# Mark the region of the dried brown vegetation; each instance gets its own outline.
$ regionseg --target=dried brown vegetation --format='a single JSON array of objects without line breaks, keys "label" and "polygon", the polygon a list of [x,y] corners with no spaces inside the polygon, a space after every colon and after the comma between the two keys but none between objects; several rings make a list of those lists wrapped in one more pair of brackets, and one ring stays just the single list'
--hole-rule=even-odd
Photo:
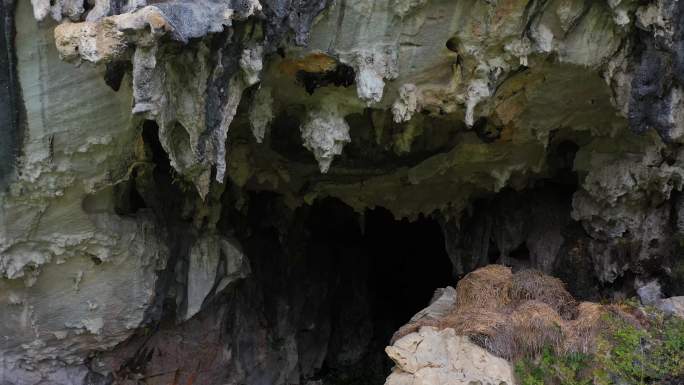
[{"label": "dried brown vegetation", "polygon": [[424,326],[440,328],[453,328],[457,334],[466,335],[474,342],[496,355],[512,360],[541,353],[545,347],[550,347],[559,354],[574,353],[592,353],[595,341],[606,319],[605,315],[610,313],[634,324],[640,323],[639,317],[618,305],[603,305],[587,302],[578,303],[566,289],[564,283],[558,279],[533,270],[524,270],[513,274],[510,268],[499,265],[490,265],[471,272],[459,281],[456,287],[456,304],[450,313],[440,318],[424,318],[403,326],[393,337],[393,341]]},{"label": "dried brown vegetation", "polygon": [[517,350],[531,354],[537,354],[541,352],[545,346],[559,346],[563,339],[562,326],[563,321],[559,314],[552,307],[545,303],[534,300],[530,300],[522,303],[511,313],[511,327]]},{"label": "dried brown vegetation", "polygon": [[513,275],[510,268],[500,265],[489,265],[476,270],[468,274],[458,282],[456,289],[457,293],[456,300],[456,307],[463,309],[471,307],[484,308],[482,307],[497,309],[507,305],[511,302],[510,296],[512,279]]},{"label": "dried brown vegetation", "polygon": [[511,281],[510,297],[514,301],[519,301],[534,300],[544,303],[549,306],[565,320],[575,318],[577,314],[577,301],[567,291],[563,282],[557,278],[549,276],[535,270],[523,270],[513,275]]},{"label": "dried brown vegetation", "polygon": [[581,302],[578,307],[577,318],[565,321],[562,325],[564,338],[562,347],[558,347],[555,351],[566,353],[574,352],[586,354],[592,352],[596,338],[602,327],[605,317],[606,311],[605,307],[599,304],[590,302]]}]

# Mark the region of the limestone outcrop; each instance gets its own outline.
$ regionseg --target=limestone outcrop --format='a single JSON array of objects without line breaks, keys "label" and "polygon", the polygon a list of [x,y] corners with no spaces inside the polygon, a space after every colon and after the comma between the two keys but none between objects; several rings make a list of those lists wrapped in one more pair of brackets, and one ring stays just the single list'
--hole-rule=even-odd
[{"label": "limestone outcrop", "polygon": [[[502,358],[495,356],[483,348],[471,342],[467,336],[459,335],[452,328],[440,329],[429,326],[425,326],[414,332],[401,337],[384,350],[396,365],[384,384],[389,385],[416,384],[467,384],[476,383],[497,385],[516,383],[512,366],[509,362]],[[408,324],[429,320],[438,320],[447,316],[457,306],[456,291],[450,286],[436,292],[430,305],[413,316]]]},{"label": "limestone outcrop", "polygon": [[477,383],[488,385],[516,384],[512,366],[508,361],[495,356],[471,342],[464,336],[457,336],[452,328],[438,331],[430,327],[425,327],[419,331],[403,337],[387,348],[387,353],[397,365],[384,384],[389,385],[422,384],[443,384],[466,385]]},{"label": "limestone outcrop", "polygon": [[[426,303],[433,289],[455,284],[473,270],[496,262],[517,271],[531,268],[563,279],[571,295],[582,300],[617,299],[635,296],[675,314],[684,291],[684,205],[683,3],[675,0],[337,0],[6,0],[0,3],[0,236],[0,381],[3,385],[168,384],[310,384],[347,381],[353,372],[374,383],[387,376],[390,366],[382,351],[392,334]],[[468,365],[457,357],[472,354],[502,368],[501,374],[489,379],[474,366],[465,378],[512,383],[503,364],[453,332],[424,328],[404,342],[411,356],[418,340],[438,340],[439,348],[462,352],[423,372],[441,376]],[[406,381],[420,370],[402,368],[392,381]]]}]

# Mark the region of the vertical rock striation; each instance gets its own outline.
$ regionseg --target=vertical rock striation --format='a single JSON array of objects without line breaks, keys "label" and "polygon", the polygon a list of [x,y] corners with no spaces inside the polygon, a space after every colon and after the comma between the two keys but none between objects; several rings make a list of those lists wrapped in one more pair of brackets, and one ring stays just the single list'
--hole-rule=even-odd
[{"label": "vertical rock striation", "polygon": [[0,135],[0,178],[0,189],[5,189],[14,171],[15,160],[19,154],[23,131],[20,120],[22,104],[17,76],[16,57],[14,48],[15,24],[13,15],[15,6],[14,1],[3,1],[0,5],[0,88],[3,92],[0,96]]}]

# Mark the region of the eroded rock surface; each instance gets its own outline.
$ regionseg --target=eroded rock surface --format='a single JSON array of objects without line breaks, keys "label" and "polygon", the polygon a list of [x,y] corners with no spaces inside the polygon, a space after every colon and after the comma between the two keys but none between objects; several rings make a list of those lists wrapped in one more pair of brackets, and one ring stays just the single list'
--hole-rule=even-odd
[{"label": "eroded rock surface", "polygon": [[[586,299],[642,295],[645,301],[673,310],[684,291],[684,263],[680,257],[684,219],[683,88],[682,3],[674,0],[633,1],[421,0],[159,0],[33,0],[0,2],[0,254],[0,382],[11,384],[299,384],[332,382],[364,366],[385,369],[380,351],[396,328],[428,300],[420,295],[392,293],[367,282],[381,263],[394,266],[387,281],[402,287],[451,285],[476,268],[496,262],[518,269],[532,268],[564,278],[572,295]],[[407,355],[417,356],[416,340],[434,341],[447,355],[432,353],[440,365],[395,371],[393,383],[450,374],[467,367],[473,381],[511,381],[510,368],[453,333],[425,328],[406,341]],[[437,247],[448,255],[451,266],[442,266],[421,252],[411,252],[435,265],[424,277],[451,277],[448,283],[409,275],[420,266],[390,259],[409,250],[414,233],[384,237],[376,229],[408,222],[437,225]],[[491,378],[465,357],[481,358],[502,370]],[[379,209],[396,220],[373,224]],[[382,304],[377,293],[405,299]],[[391,311],[410,302],[411,312]],[[658,281],[658,294],[643,288]],[[384,378],[387,373],[369,373],[368,378]]]},{"label": "eroded rock surface", "polygon": [[465,336],[457,336],[452,329],[437,330],[430,327],[426,327],[417,332],[403,337],[387,348],[387,353],[397,365],[386,381],[385,385],[432,384],[442,384],[469,385],[473,383],[480,383],[484,385],[507,385],[516,383],[512,367],[508,361],[493,355],[482,348],[474,344]]}]

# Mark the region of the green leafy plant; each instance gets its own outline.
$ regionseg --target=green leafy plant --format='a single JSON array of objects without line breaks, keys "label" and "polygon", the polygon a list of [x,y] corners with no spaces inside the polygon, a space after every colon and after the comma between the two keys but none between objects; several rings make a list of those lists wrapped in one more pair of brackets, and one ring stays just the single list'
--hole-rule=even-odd
[{"label": "green leafy plant", "polygon": [[647,332],[614,317],[610,317],[606,324],[611,325],[608,331],[598,340],[596,359],[598,364],[597,375],[599,384],[608,384],[613,383],[613,378],[618,378],[631,384],[645,384],[647,361],[647,353],[644,347],[645,342],[649,340],[649,336]]},{"label": "green leafy plant", "polygon": [[591,384],[591,379],[585,377],[583,372],[587,369],[591,360],[591,356],[582,354],[577,354],[557,355],[550,347],[545,347],[540,356],[533,360],[528,358],[518,361],[515,367],[516,374],[521,385],[544,385],[548,384],[569,385],[587,385]]},{"label": "green leafy plant", "polygon": [[611,317],[608,322],[609,328],[598,341],[595,374],[597,384],[612,384],[618,381],[632,385],[656,384],[663,380],[684,374],[684,320],[676,318],[665,319],[661,313],[649,310],[650,324],[648,328],[640,328],[615,317]]},{"label": "green leafy plant", "polygon": [[658,378],[664,378],[671,375],[679,375],[684,374],[684,319],[678,318],[672,318],[662,322],[661,327],[655,330],[655,340],[659,342],[653,346],[651,356],[649,363]]}]

